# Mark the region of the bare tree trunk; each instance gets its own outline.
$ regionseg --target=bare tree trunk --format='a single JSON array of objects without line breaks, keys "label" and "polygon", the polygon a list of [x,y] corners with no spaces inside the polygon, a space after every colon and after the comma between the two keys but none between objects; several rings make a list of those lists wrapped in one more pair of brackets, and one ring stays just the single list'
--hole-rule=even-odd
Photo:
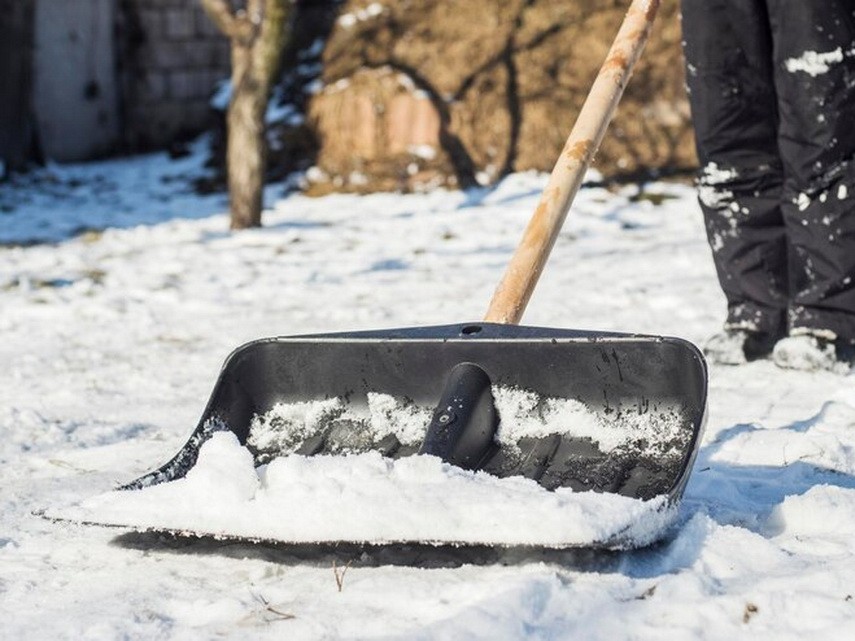
[{"label": "bare tree trunk", "polygon": [[226,0],[202,0],[202,4],[211,18],[230,39],[232,70],[231,77],[232,93],[227,115],[227,169],[230,198],[231,229],[241,229],[260,226],[263,203],[263,186],[266,162],[265,129],[265,111],[286,39],[292,0],[247,0],[245,10],[234,13]]},{"label": "bare tree trunk", "polygon": [[261,95],[259,84],[252,71],[252,49],[232,41],[232,93],[227,115],[227,173],[230,198],[231,229],[239,229],[260,226],[263,203],[263,176],[265,167],[264,120],[267,97]]}]

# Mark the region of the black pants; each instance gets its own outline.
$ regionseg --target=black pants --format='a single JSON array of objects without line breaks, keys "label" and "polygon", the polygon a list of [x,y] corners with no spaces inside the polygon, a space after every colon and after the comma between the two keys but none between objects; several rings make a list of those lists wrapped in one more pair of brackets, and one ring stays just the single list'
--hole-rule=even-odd
[{"label": "black pants", "polygon": [[729,306],[726,326],[783,334],[797,328],[830,330],[845,339],[855,339],[855,3],[851,0],[682,0],[683,32],[689,91],[700,163],[699,195],[718,276]]}]

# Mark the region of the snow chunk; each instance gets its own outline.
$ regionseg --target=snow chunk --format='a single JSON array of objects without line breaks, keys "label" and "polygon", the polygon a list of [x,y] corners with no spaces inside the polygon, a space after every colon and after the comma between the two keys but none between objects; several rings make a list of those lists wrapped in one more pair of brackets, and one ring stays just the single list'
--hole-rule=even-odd
[{"label": "snow chunk", "polygon": [[793,537],[814,536],[827,536],[836,534],[847,538],[855,528],[855,490],[829,485],[820,485],[811,488],[802,495],[788,496],[770,515],[769,524],[783,536]]},{"label": "snow chunk", "polygon": [[385,8],[380,3],[374,2],[364,8],[351,13],[343,14],[338,18],[338,22],[343,28],[348,29],[356,25],[357,23],[365,21],[382,14]]},{"label": "snow chunk", "polygon": [[250,425],[248,444],[260,451],[278,451],[287,452],[292,451],[314,432],[318,431],[323,423],[342,414],[345,410],[341,399],[334,399],[308,402],[282,403],[276,405],[265,414],[253,416]]},{"label": "snow chunk", "polygon": [[205,464],[195,466],[189,470],[185,478],[188,485],[194,488],[207,488],[211,491],[199,492],[203,496],[228,503],[244,501],[252,498],[259,485],[259,480],[253,469],[254,460],[250,452],[245,448],[234,448],[237,438],[230,432],[218,432],[202,445],[206,452]]},{"label": "snow chunk", "polygon": [[406,149],[409,153],[417,157],[427,160],[431,160],[435,158],[437,153],[436,149],[432,145],[426,144],[421,144],[417,145],[411,145]]},{"label": "snow chunk", "polygon": [[710,185],[718,185],[728,183],[739,176],[738,172],[734,169],[727,169],[720,167],[716,162],[710,162],[702,169],[702,179],[705,184]]},{"label": "snow chunk", "polygon": [[607,421],[578,400],[558,398],[544,398],[532,392],[513,388],[493,387],[493,393],[501,421],[496,439],[503,445],[513,445],[524,437],[541,437],[558,434],[575,438],[589,438],[604,454],[628,447],[649,454],[671,448],[667,445],[679,442],[682,423],[678,416],[660,415],[650,413],[628,417],[610,417]]},{"label": "snow chunk", "polygon": [[827,73],[830,69],[832,64],[842,62],[844,58],[842,48],[839,47],[833,51],[822,53],[814,51],[805,51],[800,57],[787,59],[784,64],[786,68],[790,73],[803,72],[808,74],[813,77]]},{"label": "snow chunk", "polygon": [[329,175],[323,170],[317,166],[312,166],[306,170],[306,179],[311,182],[321,182],[325,181],[329,179]]},{"label": "snow chunk", "polygon": [[374,393],[368,393],[368,399],[370,422],[379,437],[392,432],[404,446],[418,443],[424,438],[426,427],[430,420],[432,412],[427,408],[422,408],[404,400],[400,400],[386,394]]},{"label": "snow chunk", "polygon": [[259,455],[259,459],[264,462],[278,455],[293,453],[311,436],[329,430],[331,435],[327,440],[333,442],[335,451],[352,452],[368,449],[385,436],[392,434],[404,445],[416,444],[422,440],[431,415],[431,409],[419,407],[409,401],[378,393],[369,393],[367,397],[367,409],[352,409],[340,398],[277,404],[267,412],[252,418],[247,442]]},{"label": "snow chunk", "polygon": [[839,46],[836,50],[823,53],[816,51],[806,51],[798,58],[790,58],[784,61],[784,65],[790,73],[796,73],[800,71],[814,77],[827,73],[833,63],[843,62],[843,50]]},{"label": "snow chunk", "polygon": [[802,192],[792,201],[798,208],[800,212],[805,210],[809,207],[812,202],[810,198],[806,193]]},{"label": "snow chunk", "polygon": [[703,169],[699,178],[698,191],[699,198],[703,204],[712,209],[721,209],[733,201],[734,195],[732,191],[720,187],[738,177],[738,172],[734,169],[723,169],[716,163],[710,162]]},{"label": "snow chunk", "polygon": [[557,424],[572,425],[583,434],[595,434],[597,430],[597,419],[583,403],[570,399],[542,398],[533,392],[519,389],[497,387],[493,389],[496,406],[501,419],[497,440],[504,444],[513,444],[523,437],[542,437],[555,433]]}]

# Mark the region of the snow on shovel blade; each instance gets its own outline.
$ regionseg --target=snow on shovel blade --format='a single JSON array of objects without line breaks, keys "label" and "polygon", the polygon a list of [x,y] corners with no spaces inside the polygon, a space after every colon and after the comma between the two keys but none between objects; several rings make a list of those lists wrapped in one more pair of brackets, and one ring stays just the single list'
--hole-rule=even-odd
[{"label": "snow on shovel blade", "polygon": [[[247,344],[229,356],[196,431],[172,461],[100,500],[91,500],[62,517],[80,521],[224,537],[287,542],[446,543],[460,544],[629,547],[651,543],[669,523],[689,476],[706,414],[707,373],[703,358],[691,343],[673,338],[477,323],[473,324],[264,339]],[[428,424],[463,411],[465,400],[447,394],[448,374],[463,362],[483,373],[499,422],[489,447],[464,470],[432,456],[418,455]]]}]

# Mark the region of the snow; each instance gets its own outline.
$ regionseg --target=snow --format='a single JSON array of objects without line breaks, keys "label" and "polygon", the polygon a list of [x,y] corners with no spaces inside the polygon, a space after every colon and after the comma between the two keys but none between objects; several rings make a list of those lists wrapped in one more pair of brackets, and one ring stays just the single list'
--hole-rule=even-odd
[{"label": "snow", "polygon": [[360,415],[354,408],[348,408],[345,400],[341,398],[290,403],[279,403],[266,413],[254,416],[250,424],[248,443],[260,452],[293,453],[303,441],[337,418],[347,420],[362,426],[361,437],[370,443],[378,441],[388,434],[394,434],[400,443],[407,445],[421,443],[432,412],[431,408],[419,407],[403,399],[397,399],[387,394],[371,392],[367,396],[367,416]]},{"label": "snow", "polygon": [[778,342],[775,346],[773,357],[777,363],[784,364],[790,368],[806,370],[825,369],[845,374],[849,368],[847,364],[839,362],[835,355],[835,348],[833,343],[822,344],[817,339],[821,337],[832,341],[836,338],[834,332],[827,331],[823,332],[812,332],[808,334],[797,334],[789,336]]},{"label": "snow", "polygon": [[125,526],[289,542],[324,542],[353,541],[376,544],[400,542],[478,543],[492,545],[538,545],[558,548],[593,544],[617,549],[651,543],[672,523],[675,515],[662,497],[645,502],[612,494],[576,493],[564,488],[549,493],[535,482],[518,476],[502,479],[487,474],[464,471],[431,456],[414,456],[391,461],[374,452],[332,457],[279,456],[256,471],[252,455],[231,432],[219,432],[203,444],[197,463],[184,479],[132,491],[109,492],[86,500],[80,505],[47,513],[52,517]]},{"label": "snow", "polygon": [[[664,536],[676,513],[664,495],[649,501],[561,488],[551,492],[523,477],[502,478],[461,470],[428,455],[385,460],[369,447],[393,433],[404,446],[422,443],[432,410],[379,392],[367,394],[367,409],[353,408],[342,398],[277,404],[265,414],[253,416],[245,448],[233,433],[216,431],[201,447],[198,461],[185,478],[137,490],[105,493],[74,506],[48,511],[49,518],[129,527],[293,543],[351,541],[376,544],[400,542],[543,546],[553,548],[591,546],[622,549],[647,545]],[[679,466],[689,435],[678,416],[651,419],[652,413],[619,421],[599,415],[573,399],[543,398],[532,392],[497,386],[492,387],[499,416],[497,442],[514,449],[521,438],[558,435],[590,439],[604,454],[621,449],[649,457],[678,457],[672,464]],[[336,454],[306,458],[295,453],[308,437],[331,428],[324,451]],[[256,470],[256,453],[263,464]]]},{"label": "snow", "polygon": [[[303,123],[304,117],[295,105],[284,101],[282,89],[277,86],[272,93],[267,105],[265,113],[265,124],[270,125],[281,123],[285,123],[291,126],[298,126]],[[230,79],[225,79],[218,82],[216,88],[209,101],[209,105],[216,110],[224,112],[228,109],[232,95],[232,85]],[[312,70],[306,65],[301,65],[297,70],[304,75],[311,75]]]},{"label": "snow", "polygon": [[[588,438],[604,453],[633,446],[633,451],[661,454],[661,444],[678,442],[686,432],[679,414],[648,413],[620,420],[596,412],[575,399],[545,398],[531,391],[494,385],[492,391],[499,421],[496,437],[498,443],[512,447],[525,436],[537,438],[555,434],[580,439]],[[341,398],[278,404],[263,414],[254,416],[250,424],[248,442],[257,452],[294,453],[306,439],[330,426],[333,421],[343,421],[366,443],[376,443],[392,433],[402,445],[416,445],[423,440],[434,408],[419,406],[407,400],[371,391],[367,396],[367,409],[349,407],[345,399]],[[359,450],[359,444],[354,442],[353,447]]]},{"label": "snow", "polygon": [[738,211],[738,204],[732,202],[734,194],[731,190],[721,188],[721,185],[725,185],[739,177],[735,169],[720,168],[717,163],[710,162],[703,168],[698,186],[698,194],[701,201],[708,207],[715,209],[723,208],[729,204],[736,205]]},{"label": "snow", "polygon": [[791,73],[802,72],[814,77],[827,73],[833,64],[842,62],[844,59],[844,52],[839,46],[837,49],[828,52],[806,51],[799,57],[790,58],[784,61],[786,69]]},{"label": "snow", "polygon": [[671,415],[661,415],[653,412],[631,417],[626,422],[593,411],[581,402],[572,399],[554,398],[542,398],[533,392],[511,388],[493,387],[493,393],[500,421],[497,437],[500,443],[513,444],[525,436],[540,437],[555,434],[567,435],[577,439],[588,438],[604,453],[631,447],[633,451],[646,454],[661,454],[662,443],[673,443],[681,440],[681,436],[686,434],[681,417],[677,414]]},{"label": "snow", "polygon": [[216,87],[209,101],[209,105],[214,109],[218,111],[225,112],[227,109],[231,100],[232,88],[231,81],[228,79],[221,79],[216,85]]},{"label": "snow", "polygon": [[397,399],[387,394],[368,393],[368,408],[370,415],[369,424],[373,426],[376,434],[381,435],[393,433],[403,445],[418,443],[424,438],[425,426],[432,412],[431,408],[422,408],[412,405],[401,399]]},{"label": "snow", "polygon": [[[91,499],[164,463],[182,446],[201,413],[225,356],[237,345],[262,336],[472,321],[480,317],[546,181],[532,173],[511,175],[494,189],[417,194],[335,195],[315,200],[267,188],[265,229],[229,234],[223,194],[196,196],[186,180],[203,174],[203,157],[194,146],[189,157],[173,161],[163,154],[72,166],[52,166],[35,176],[0,185],[0,489],[0,610],[3,638],[99,639],[200,638],[568,639],[847,638],[855,613],[855,398],[852,373],[781,371],[769,360],[711,370],[709,423],[675,524],[662,544],[641,550],[603,553],[516,548],[269,546],[203,539],[181,539],[49,521],[33,514]],[[692,186],[659,183],[646,188],[670,196],[659,205],[637,198],[637,188],[581,190],[525,317],[526,324],[677,335],[699,343],[720,328],[724,311]]]},{"label": "snow", "polygon": [[432,160],[436,157],[437,153],[436,149],[432,145],[426,144],[420,144],[418,145],[411,145],[407,148],[409,153],[425,160]]},{"label": "snow", "polygon": [[349,29],[359,23],[381,15],[384,11],[384,7],[380,3],[374,2],[363,8],[351,13],[342,14],[336,21],[344,28]]}]

